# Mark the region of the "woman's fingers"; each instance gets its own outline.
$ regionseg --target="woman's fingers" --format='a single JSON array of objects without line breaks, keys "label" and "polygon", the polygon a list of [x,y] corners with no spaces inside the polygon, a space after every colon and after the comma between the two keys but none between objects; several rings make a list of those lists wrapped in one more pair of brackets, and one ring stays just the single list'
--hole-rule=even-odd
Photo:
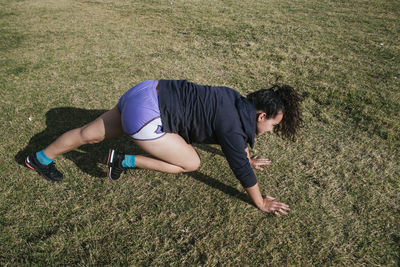
[{"label": "woman's fingers", "polygon": [[271,162],[265,161],[253,160],[253,165],[257,167],[267,165],[271,165]]},{"label": "woman's fingers", "polygon": [[280,209],[285,210],[290,211],[290,210],[289,206],[283,203],[279,203],[276,205],[276,209],[282,210]]},{"label": "woman's fingers", "polygon": [[271,165],[271,161],[267,159],[259,159],[256,157],[254,157],[251,162],[252,167],[256,169],[257,170],[263,171],[265,169],[260,166],[267,165]]},{"label": "woman's fingers", "polygon": [[290,210],[289,206],[283,203],[275,202],[274,203],[271,208],[271,209],[275,215],[279,217],[283,214],[284,215],[288,215],[288,211],[290,211]]},{"label": "woman's fingers", "polygon": [[275,198],[274,198],[270,196],[263,196],[264,200],[265,209],[261,209],[264,210],[264,211],[272,213],[277,216],[280,217],[283,215],[288,215],[288,213],[290,210],[289,206],[286,204],[275,201]]},{"label": "woman's fingers", "polygon": [[268,159],[263,159],[253,158],[253,161],[257,163],[264,164],[271,164],[271,161]]},{"label": "woman's fingers", "polygon": [[282,213],[284,215],[288,215],[288,213],[283,209],[279,209],[272,212],[276,215],[276,216],[281,217]]},{"label": "woman's fingers", "polygon": [[289,214],[285,211],[281,209],[279,210],[282,214],[287,215]]}]

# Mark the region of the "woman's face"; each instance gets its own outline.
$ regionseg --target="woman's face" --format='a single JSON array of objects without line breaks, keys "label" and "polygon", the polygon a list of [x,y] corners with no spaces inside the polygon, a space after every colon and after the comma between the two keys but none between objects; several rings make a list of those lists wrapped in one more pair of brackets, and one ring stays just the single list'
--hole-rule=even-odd
[{"label": "woman's face", "polygon": [[259,136],[267,132],[272,132],[274,128],[274,126],[280,123],[283,117],[283,112],[279,112],[274,118],[271,118],[267,119],[266,113],[261,111],[258,111],[257,113],[256,132],[256,136]]}]

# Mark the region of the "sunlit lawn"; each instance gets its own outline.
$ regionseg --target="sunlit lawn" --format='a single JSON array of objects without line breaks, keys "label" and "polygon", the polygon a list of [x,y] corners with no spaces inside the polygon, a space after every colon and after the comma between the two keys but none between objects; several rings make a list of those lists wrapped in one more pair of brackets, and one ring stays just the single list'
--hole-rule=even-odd
[{"label": "sunlit lawn", "polygon": [[[173,1],[51,1],[0,1],[0,42],[1,134],[2,138],[0,168],[0,265],[203,265],[252,266],[287,265],[398,266],[400,250],[399,144],[400,62],[400,1],[326,0]],[[132,170],[113,183],[106,176],[105,159],[108,149],[112,147],[127,153],[142,153],[127,136],[92,146],[85,146],[56,159],[57,166],[66,176],[62,183],[49,183],[22,164],[27,155],[41,149],[65,131],[89,122],[115,105],[122,94],[136,83],[147,79],[185,79],[202,84],[230,86],[244,94],[278,82],[294,85],[302,96],[305,125],[297,142],[291,143],[271,134],[260,138],[251,154],[270,157],[274,164],[256,175],[264,194],[274,196],[291,206],[291,214],[280,219],[261,212],[254,207],[236,179],[217,145],[196,145],[202,161],[200,169],[194,173],[170,175],[142,170]]]}]

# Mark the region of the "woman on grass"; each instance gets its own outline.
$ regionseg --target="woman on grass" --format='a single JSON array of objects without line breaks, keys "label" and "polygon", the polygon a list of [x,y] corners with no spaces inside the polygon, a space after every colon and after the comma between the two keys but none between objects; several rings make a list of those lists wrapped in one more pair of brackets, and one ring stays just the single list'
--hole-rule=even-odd
[{"label": "woman on grass", "polygon": [[262,197],[253,168],[262,170],[261,166],[272,164],[268,159],[249,158],[248,144],[253,148],[255,136],[274,131],[289,139],[294,139],[302,123],[299,105],[301,101],[291,86],[276,86],[251,93],[245,98],[231,88],[206,86],[200,85],[183,80],[163,80],[157,81],[149,80],[141,83],[132,88],[123,95],[116,106],[102,115],[91,123],[65,133],[44,149],[27,157],[26,165],[39,173],[46,179],[52,181],[60,181],[63,176],[55,167],[52,159],[85,144],[92,144],[127,133],[136,144],[152,156],[136,155],[129,155],[110,149],[107,162],[109,179],[115,180],[119,178],[122,172],[128,168],[143,168],[168,173],[178,173],[195,171],[200,166],[200,158],[191,143],[219,144],[233,172],[245,189],[256,206],[263,211],[273,213],[278,216],[289,211],[288,205],[276,201],[271,196]]}]

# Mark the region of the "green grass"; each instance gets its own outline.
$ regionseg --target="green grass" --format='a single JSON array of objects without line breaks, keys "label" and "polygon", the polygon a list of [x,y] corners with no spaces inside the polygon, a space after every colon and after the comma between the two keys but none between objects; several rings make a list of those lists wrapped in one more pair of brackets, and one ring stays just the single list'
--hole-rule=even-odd
[{"label": "green grass", "polygon": [[[2,137],[0,168],[0,265],[183,265],[232,266],[287,265],[398,266],[400,254],[400,168],[399,164],[400,126],[400,49],[400,2],[393,0],[322,0],[174,1],[57,1],[53,0],[17,1],[0,1],[0,133]],[[290,216],[277,218],[259,211],[253,206],[230,170],[218,146],[196,146],[203,163],[196,173],[169,175],[143,170],[133,170],[113,184],[105,176],[105,155],[109,146],[130,153],[141,153],[127,137],[80,148],[57,159],[57,166],[66,175],[62,183],[48,183],[21,164],[25,156],[45,146],[64,131],[84,124],[115,105],[120,95],[143,79],[188,79],[198,83],[229,86],[245,94],[278,81],[296,86],[303,97],[305,127],[296,143],[286,142],[271,134],[258,139],[253,154],[266,155],[275,163],[264,172],[256,172],[264,193],[275,197],[291,206]]]}]

